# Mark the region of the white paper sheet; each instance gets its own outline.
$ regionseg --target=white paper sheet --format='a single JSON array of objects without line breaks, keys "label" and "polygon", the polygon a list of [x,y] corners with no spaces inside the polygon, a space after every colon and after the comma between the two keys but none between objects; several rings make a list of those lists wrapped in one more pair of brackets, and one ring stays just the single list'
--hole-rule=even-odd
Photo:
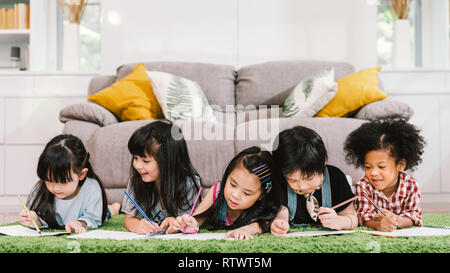
[{"label": "white paper sheet", "polygon": [[3,234],[10,236],[23,236],[30,237],[51,236],[55,236],[59,235],[68,234],[67,232],[47,232],[41,231],[41,233],[40,233],[36,230],[19,225],[14,225],[12,226],[8,226],[0,227],[0,233]]},{"label": "white paper sheet", "polygon": [[144,239],[162,239],[166,240],[170,239],[193,240],[223,239],[233,239],[231,238],[225,238],[225,233],[208,233],[186,234],[179,233],[175,234],[153,235],[140,235],[135,233],[129,232],[116,231],[104,230],[95,230],[84,233],[75,235],[71,235],[66,238],[79,239],[108,239],[121,240]]},{"label": "white paper sheet", "polygon": [[413,227],[411,228],[407,228],[394,230],[393,232],[384,232],[372,230],[361,230],[361,232],[369,234],[382,236],[393,237],[420,237],[427,236],[425,237],[437,236],[441,236],[450,235],[450,228],[424,227]]},{"label": "white paper sheet", "polygon": [[314,231],[296,232],[288,233],[284,236],[287,237],[309,237],[318,236],[337,235],[351,233],[355,232],[355,230],[350,230],[334,231],[323,230],[319,231]]}]

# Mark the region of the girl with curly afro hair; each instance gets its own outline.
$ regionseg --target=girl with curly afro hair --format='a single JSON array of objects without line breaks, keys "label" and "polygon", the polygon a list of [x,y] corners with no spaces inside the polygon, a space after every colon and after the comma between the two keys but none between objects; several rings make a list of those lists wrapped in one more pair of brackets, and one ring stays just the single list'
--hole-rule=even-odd
[{"label": "girl with curly afro hair", "polygon": [[418,128],[402,119],[391,119],[389,120],[379,120],[366,123],[348,135],[344,146],[346,161],[351,164],[364,169],[366,175],[355,184],[355,196],[356,194],[355,206],[358,216],[359,224],[373,228],[377,230],[390,232],[398,228],[413,226],[422,226],[422,211],[420,207],[421,193],[415,179],[404,171],[415,169],[422,161],[421,157],[424,151],[425,141]]}]

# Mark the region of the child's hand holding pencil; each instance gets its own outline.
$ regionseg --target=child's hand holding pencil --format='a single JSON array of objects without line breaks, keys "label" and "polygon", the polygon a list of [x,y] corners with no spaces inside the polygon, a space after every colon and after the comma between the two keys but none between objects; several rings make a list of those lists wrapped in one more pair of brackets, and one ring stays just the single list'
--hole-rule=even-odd
[{"label": "child's hand holding pencil", "polygon": [[382,231],[385,232],[391,232],[398,228],[398,222],[395,214],[387,210],[379,210],[383,213],[375,215],[374,220],[377,221],[377,225],[376,230]]},{"label": "child's hand holding pencil", "polygon": [[23,209],[19,214],[19,220],[22,224],[30,226],[33,225],[39,233],[40,235],[41,231],[37,223],[39,223],[39,225],[42,225],[39,220],[39,218],[35,211],[29,211],[19,194],[17,196],[23,208]]},{"label": "child's hand holding pencil", "polygon": [[183,232],[183,233],[190,234],[197,233],[199,228],[199,225],[197,221],[193,216],[186,214],[177,217],[175,223],[174,228]]},{"label": "child's hand holding pencil", "polygon": [[197,203],[198,203],[203,187],[200,187],[199,191],[194,202],[190,212],[189,215],[185,214],[176,218],[175,228],[182,231],[183,233],[188,234],[194,234],[198,232],[199,228],[199,224],[196,219],[192,216]]},{"label": "child's hand holding pencil", "polygon": [[140,220],[135,232],[138,234],[151,234],[160,231],[159,225],[158,224],[153,222],[154,223],[149,222],[145,217]]},{"label": "child's hand holding pencil", "polygon": [[35,222],[37,226],[40,226],[41,224],[35,211],[31,211],[27,212],[26,210],[21,210],[19,214],[19,221],[22,225],[27,226],[34,226],[33,220]]}]

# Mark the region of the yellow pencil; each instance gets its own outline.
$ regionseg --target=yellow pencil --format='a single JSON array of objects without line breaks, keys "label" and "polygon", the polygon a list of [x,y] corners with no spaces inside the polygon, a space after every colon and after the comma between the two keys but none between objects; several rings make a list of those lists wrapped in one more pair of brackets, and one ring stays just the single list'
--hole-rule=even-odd
[{"label": "yellow pencil", "polygon": [[[19,194],[17,196],[19,200],[27,214],[30,214],[30,212],[25,205],[21,198]],[[34,220],[35,219],[31,219],[33,224],[38,232],[41,233],[41,231]]]}]

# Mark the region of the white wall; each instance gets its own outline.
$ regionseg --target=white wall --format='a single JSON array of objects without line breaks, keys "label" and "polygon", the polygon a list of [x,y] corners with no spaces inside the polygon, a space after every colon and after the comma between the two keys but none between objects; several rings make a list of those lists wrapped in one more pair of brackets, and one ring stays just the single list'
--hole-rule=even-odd
[{"label": "white wall", "polygon": [[435,0],[431,1],[422,1],[422,59],[423,67],[436,68],[444,68],[448,69],[450,57],[449,56],[449,0]]},{"label": "white wall", "polygon": [[97,74],[85,74],[43,73],[25,72],[19,73],[0,73],[0,205],[17,205],[17,194],[28,195],[37,180],[36,169],[39,156],[48,141],[53,137],[61,133],[64,125],[58,120],[59,112],[65,106],[86,101],[87,90],[90,79]]},{"label": "white wall", "polygon": [[423,194],[422,203],[430,203],[449,202],[450,198],[450,182],[447,178],[448,176],[447,171],[450,167],[450,145],[447,143],[450,136],[450,128],[448,125],[450,121],[450,70],[424,70],[385,70],[380,72],[380,79],[383,81],[385,89],[390,99],[398,100],[406,103],[414,110],[414,114],[410,122],[422,129],[421,133],[427,142],[422,157],[422,162],[412,174],[416,179]]},{"label": "white wall", "polygon": [[237,68],[250,64],[273,60],[299,59],[329,60],[350,62],[358,69],[376,65],[376,6],[367,4],[365,0],[314,0],[180,0],[130,0],[126,1],[116,0],[102,1],[102,26],[101,65],[102,73],[114,73],[116,67],[125,63],[141,61],[182,61],[220,63],[233,65]]}]

